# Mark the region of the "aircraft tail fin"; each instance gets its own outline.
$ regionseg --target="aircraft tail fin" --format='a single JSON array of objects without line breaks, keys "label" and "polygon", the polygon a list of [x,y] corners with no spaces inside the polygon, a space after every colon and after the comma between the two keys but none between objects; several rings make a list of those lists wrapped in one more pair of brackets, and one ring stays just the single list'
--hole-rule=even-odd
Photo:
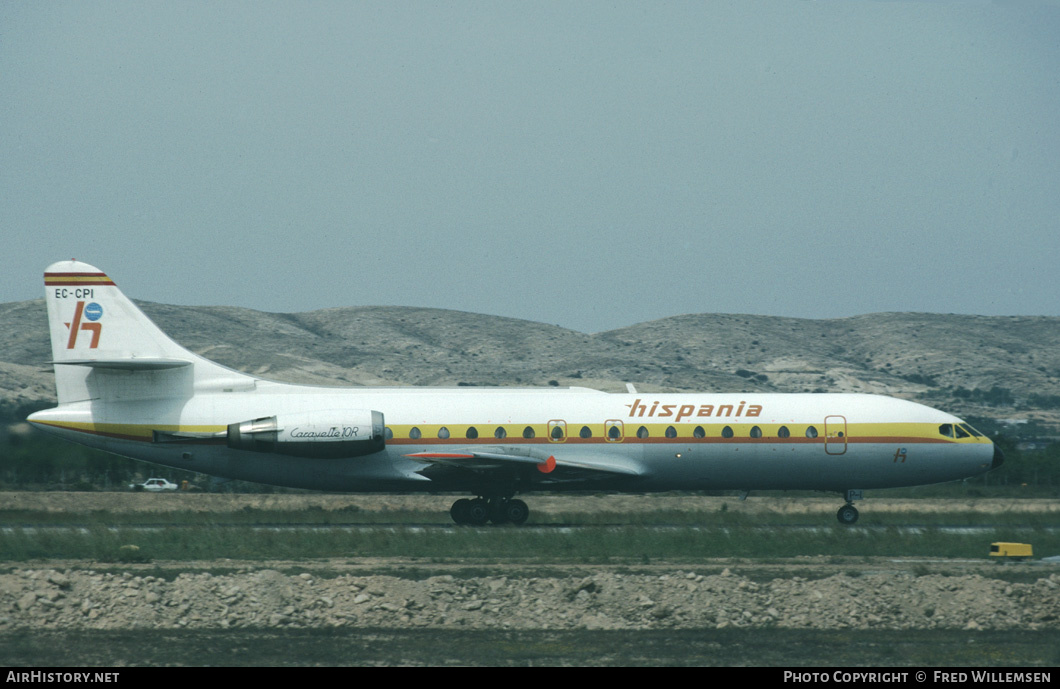
[{"label": "aircraft tail fin", "polygon": [[79,261],[64,261],[50,265],[44,274],[52,353],[59,404],[100,399],[116,401],[190,395],[194,389],[210,383],[254,385],[255,379],[209,361],[183,348],[161,330],[99,269]]}]

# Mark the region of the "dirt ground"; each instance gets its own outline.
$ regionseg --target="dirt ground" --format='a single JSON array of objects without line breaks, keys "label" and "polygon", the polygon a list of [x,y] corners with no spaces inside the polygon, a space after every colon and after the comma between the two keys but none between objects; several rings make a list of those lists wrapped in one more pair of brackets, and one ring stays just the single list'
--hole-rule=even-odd
[{"label": "dirt ground", "polygon": [[[0,664],[15,665],[676,665],[998,665],[1051,666],[1060,661],[1060,567],[1040,562],[1008,563],[930,558],[804,556],[773,561],[726,558],[689,565],[655,562],[624,566],[554,564],[539,568],[500,562],[469,570],[458,562],[426,562],[395,558],[333,558],[306,560],[167,562],[108,564],[53,559],[19,564],[0,572]],[[446,513],[454,495],[389,495],[126,493],[0,492],[0,510],[38,510],[57,514],[201,512],[351,510],[379,513],[409,511]],[[807,516],[807,521],[832,526],[840,499],[758,496],[747,498],[668,495],[531,495],[527,500],[536,515],[649,513],[669,510]],[[871,499],[859,504],[863,513],[1060,514],[1060,501],[1008,499]]]}]

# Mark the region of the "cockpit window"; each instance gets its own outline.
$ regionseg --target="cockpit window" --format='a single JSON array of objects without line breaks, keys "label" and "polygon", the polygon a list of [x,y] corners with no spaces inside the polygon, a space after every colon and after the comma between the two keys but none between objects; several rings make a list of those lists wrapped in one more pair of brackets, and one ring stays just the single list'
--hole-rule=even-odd
[{"label": "cockpit window", "polygon": [[953,424],[943,424],[939,426],[939,431],[940,435],[951,438],[954,437]]},{"label": "cockpit window", "polygon": [[972,436],[977,437],[984,437],[982,433],[978,431],[973,427],[967,424],[961,424],[960,427],[968,431]]},{"label": "cockpit window", "polygon": [[970,433],[969,433],[960,425],[955,425],[956,438],[963,438],[970,437]]}]

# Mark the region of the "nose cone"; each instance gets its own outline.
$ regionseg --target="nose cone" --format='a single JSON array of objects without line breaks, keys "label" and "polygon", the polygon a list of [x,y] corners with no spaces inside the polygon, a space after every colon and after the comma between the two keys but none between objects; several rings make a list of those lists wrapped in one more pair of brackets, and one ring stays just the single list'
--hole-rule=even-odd
[{"label": "nose cone", "polygon": [[1004,455],[1003,453],[996,443],[994,445],[993,459],[992,462],[991,469],[996,469],[1000,467],[1004,462]]}]

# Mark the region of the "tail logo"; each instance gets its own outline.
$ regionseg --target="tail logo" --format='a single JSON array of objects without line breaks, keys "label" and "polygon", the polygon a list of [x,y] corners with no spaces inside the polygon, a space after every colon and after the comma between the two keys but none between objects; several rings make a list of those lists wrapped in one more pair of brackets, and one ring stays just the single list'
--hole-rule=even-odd
[{"label": "tail logo", "polygon": [[93,322],[98,321],[102,315],[102,307],[97,303],[93,302],[86,305],[84,309],[84,316]]},{"label": "tail logo", "polygon": [[[79,332],[84,331],[91,333],[89,348],[94,349],[98,348],[103,324],[96,322],[102,317],[103,309],[98,303],[92,302],[86,306],[84,301],[77,301],[74,316],[72,323],[65,323],[70,331],[66,349],[75,349]],[[89,322],[82,322],[83,317]]]}]

